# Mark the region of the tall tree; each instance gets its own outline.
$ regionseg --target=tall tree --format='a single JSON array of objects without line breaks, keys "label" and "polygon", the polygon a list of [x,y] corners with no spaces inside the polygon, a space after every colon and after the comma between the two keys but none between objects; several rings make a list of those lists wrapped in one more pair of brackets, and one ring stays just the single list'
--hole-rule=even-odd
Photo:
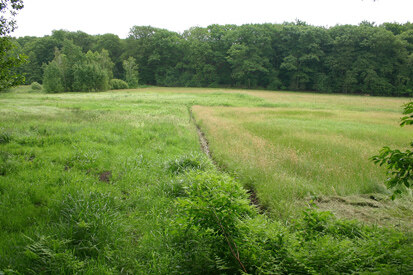
[{"label": "tall tree", "polygon": [[0,36],[4,36],[9,34],[15,30],[16,26],[16,22],[14,19],[14,17],[18,12],[20,10],[24,7],[23,2],[22,0],[1,0],[0,3]]},{"label": "tall tree", "polygon": [[24,77],[17,72],[16,68],[25,62],[25,57],[18,52],[18,48],[8,35],[15,30],[16,24],[14,17],[17,13],[17,12],[23,8],[23,0],[1,0],[0,3],[0,90],[2,90],[19,84],[24,82]]},{"label": "tall tree", "polygon": [[21,66],[20,70],[26,74],[26,84],[29,84],[33,82],[37,82],[42,83],[43,76],[44,70],[44,65],[48,63],[53,60],[54,56],[55,48],[61,48],[61,43],[51,36],[46,36],[42,38],[31,37],[25,37],[17,39],[18,43],[23,44],[23,51],[27,54],[28,58],[27,62]]},{"label": "tall tree", "polygon": [[125,79],[130,89],[131,88],[135,88],[138,86],[139,80],[139,75],[138,66],[136,63],[136,62],[135,58],[131,57],[127,58],[129,59],[123,61],[123,67],[125,71]]},{"label": "tall tree", "polygon": [[98,35],[93,46],[93,51],[101,51],[104,49],[108,51],[110,58],[114,64],[113,74],[115,78],[121,78],[124,73],[122,62],[123,61],[121,57],[124,49],[124,41],[120,39],[117,35],[111,34],[105,34],[103,35]]},{"label": "tall tree", "polygon": [[140,77],[144,83],[153,85],[160,84],[165,85],[164,80],[168,73],[175,68],[177,64],[182,58],[181,42],[182,37],[178,34],[164,29],[160,29],[148,26],[133,26],[130,31],[124,55],[125,59],[130,56],[134,57],[139,65],[140,71]]},{"label": "tall tree", "polygon": [[139,65],[139,83],[166,86],[223,86],[277,89],[308,90],[341,93],[359,93],[375,95],[400,96],[413,96],[413,24],[388,23],[378,26],[368,22],[364,22],[357,26],[347,25],[328,28],[310,26],[303,22],[299,21],[293,23],[275,24],[221,25],[211,25],[205,28],[194,27],[181,34],[148,26],[133,26],[127,39],[121,39],[117,36],[110,34],[91,36],[81,32],[70,32],[62,30],[53,31],[52,35],[41,38],[25,37],[17,40],[29,57],[29,62],[20,70],[27,74],[27,82],[41,81],[44,66],[52,60],[55,48],[62,49],[67,41],[78,47],[77,51],[84,54],[90,49],[100,52],[105,48],[114,64],[114,77],[120,79],[125,77],[123,62],[132,56]]},{"label": "tall tree", "polygon": [[62,92],[79,91],[83,92],[98,91],[103,91],[109,89],[109,82],[112,76],[113,64],[110,59],[107,51],[103,49],[100,53],[90,51],[83,53],[80,47],[75,45],[71,40],[63,40],[64,47],[60,50],[56,49],[54,59],[45,67],[43,83],[44,87],[47,92]]},{"label": "tall tree", "polygon": [[211,47],[211,39],[209,31],[205,28],[195,27],[184,32],[183,37],[185,41],[183,45],[186,49],[183,61],[185,71],[188,77],[190,86],[210,86],[218,82],[218,78],[214,64],[214,53]]},{"label": "tall tree", "polygon": [[271,52],[271,39],[263,25],[243,25],[230,33],[233,43],[227,53],[227,59],[232,68],[232,76],[239,85],[247,86],[248,88],[268,85],[268,76],[270,69],[269,53]]}]

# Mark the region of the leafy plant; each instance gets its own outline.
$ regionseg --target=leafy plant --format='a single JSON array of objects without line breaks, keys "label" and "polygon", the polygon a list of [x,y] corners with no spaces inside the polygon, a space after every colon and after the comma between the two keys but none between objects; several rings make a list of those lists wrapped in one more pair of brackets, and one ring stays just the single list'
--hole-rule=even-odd
[{"label": "leafy plant", "polygon": [[[202,236],[215,239],[215,249],[214,254],[221,259],[227,259],[227,264],[231,264],[233,268],[241,268],[245,273],[246,270],[238,251],[239,239],[237,240],[239,233],[238,224],[239,220],[248,216],[252,216],[256,215],[256,211],[250,206],[246,191],[237,183],[228,176],[218,174],[210,172],[204,172],[194,171],[187,174],[187,179],[185,189],[186,197],[178,198],[177,204],[184,214],[180,220],[187,228],[187,230],[192,229]],[[220,265],[223,264],[221,260]]]},{"label": "leafy plant", "polygon": [[111,90],[126,89],[128,89],[129,88],[128,83],[120,79],[111,79],[109,83],[110,87]]},{"label": "leafy plant", "polygon": [[71,241],[67,240],[60,240],[51,238],[51,237],[40,236],[35,239],[27,237],[30,243],[25,247],[24,255],[30,262],[30,268],[26,271],[32,274],[52,274],[56,272],[66,274],[73,274],[81,272],[85,266],[85,262],[81,261],[74,255],[74,251],[65,249],[66,245]]},{"label": "leafy plant", "polygon": [[[395,189],[391,199],[393,199],[399,194],[401,194],[403,189],[408,188],[412,188],[413,176],[413,150],[402,151],[398,149],[390,149],[387,145],[380,150],[379,154],[370,158],[373,162],[382,166],[384,165],[387,169],[387,173],[392,176],[388,179],[387,183],[388,189]],[[406,116],[402,117],[400,125],[402,127],[406,125],[413,125],[413,101],[404,105],[404,112],[403,112]],[[409,144],[413,149],[413,141]]]},{"label": "leafy plant", "polygon": [[31,85],[31,89],[35,91],[39,91],[42,90],[42,85],[37,82],[32,82]]},{"label": "leafy plant", "polygon": [[413,101],[404,105],[404,109],[403,114],[407,116],[402,117],[401,120],[400,126],[411,125],[413,124]]},{"label": "leafy plant", "polygon": [[2,0],[0,3],[0,91],[24,83],[25,78],[24,78],[23,74],[16,72],[16,68],[22,65],[26,61],[26,57],[17,50],[18,48],[11,38],[7,36],[16,29],[16,22],[13,17],[24,7],[22,0]]}]

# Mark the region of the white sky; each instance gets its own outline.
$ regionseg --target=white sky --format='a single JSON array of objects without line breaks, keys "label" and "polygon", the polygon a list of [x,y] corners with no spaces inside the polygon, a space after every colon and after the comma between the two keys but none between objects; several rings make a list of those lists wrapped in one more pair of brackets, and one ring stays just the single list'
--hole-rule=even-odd
[{"label": "white sky", "polygon": [[18,28],[12,35],[17,37],[24,36],[39,36],[50,35],[53,29],[62,29],[73,31],[80,30],[92,35],[110,33],[116,34],[123,38],[127,37],[130,28],[135,25],[149,25],[174,31],[181,32],[194,26],[206,27],[211,24],[235,24],[239,25],[249,23],[282,23],[286,21],[291,22],[299,19],[312,25],[321,26],[333,26],[337,24],[358,24],[364,20],[378,24],[385,22],[395,22],[404,23],[408,21],[413,22],[413,0],[349,0],[256,0],[252,1],[234,0],[110,0],[24,0],[25,6],[16,17]]}]

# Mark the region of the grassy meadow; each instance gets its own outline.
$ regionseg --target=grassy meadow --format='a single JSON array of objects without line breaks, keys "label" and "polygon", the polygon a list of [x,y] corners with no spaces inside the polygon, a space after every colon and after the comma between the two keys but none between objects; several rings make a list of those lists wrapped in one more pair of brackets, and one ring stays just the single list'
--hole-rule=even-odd
[{"label": "grassy meadow", "polygon": [[[387,195],[383,182],[386,177],[383,169],[377,167],[367,160],[384,145],[402,148],[407,145],[413,135],[412,129],[398,127],[401,106],[407,98],[382,98],[216,89],[152,88],[94,93],[47,94],[32,91],[27,87],[20,87],[6,93],[0,93],[0,274],[184,274],[297,273],[407,272],[413,268],[411,234],[388,226],[383,228],[335,218],[332,214],[303,207],[307,199],[356,196],[371,194],[386,201]],[[403,210],[398,203],[387,202],[383,207],[396,216],[403,214],[408,221],[412,216],[411,199],[404,197]],[[208,140],[213,162],[202,152],[196,127],[191,112]],[[247,189],[254,189],[262,206],[268,210],[263,214],[249,202]]]},{"label": "grassy meadow", "polygon": [[[407,99],[383,98],[374,98],[362,96],[346,96],[306,94],[302,93],[248,92],[249,95],[255,95],[268,101],[265,105],[277,104],[272,108],[264,107],[220,107],[194,106],[193,110],[199,124],[209,138],[211,151],[216,161],[228,170],[235,172],[242,182],[257,192],[262,204],[271,210],[274,215],[288,217],[297,212],[297,205],[309,198],[317,199],[318,196],[343,196],[376,193],[387,194],[383,183],[386,178],[385,171],[371,162],[369,158],[385,145],[395,148],[406,148],[413,134],[413,129],[399,127],[399,122],[402,104],[406,103]],[[402,211],[399,215],[403,216],[407,213]]]}]

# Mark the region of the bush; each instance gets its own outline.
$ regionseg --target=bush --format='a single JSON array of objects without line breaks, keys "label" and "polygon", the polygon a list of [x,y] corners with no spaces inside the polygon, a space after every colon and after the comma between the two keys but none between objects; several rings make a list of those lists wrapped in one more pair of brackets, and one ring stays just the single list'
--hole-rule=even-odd
[{"label": "bush", "polygon": [[242,261],[237,254],[237,247],[241,245],[242,241],[242,235],[239,229],[238,225],[241,219],[254,216],[258,213],[249,205],[248,196],[246,192],[241,186],[228,176],[211,172],[204,172],[197,170],[193,170],[185,174],[183,185],[185,191],[185,195],[177,199],[177,208],[181,211],[182,216],[176,220],[184,232],[180,232],[180,235],[185,237],[189,242],[193,243],[204,242],[203,246],[208,248],[204,253],[206,258],[201,261],[197,255],[199,251],[194,249],[193,245],[187,248],[191,250],[190,254],[195,253],[188,258],[188,263],[181,263],[190,269],[194,269],[191,259],[198,259],[198,268],[201,262],[205,263],[204,270],[215,269],[214,272],[218,272],[224,270],[234,273],[242,269],[246,271],[242,265]]},{"label": "bush", "polygon": [[98,64],[94,63],[84,63],[82,64],[76,64],[73,68],[74,74],[73,90],[76,91],[85,92],[104,91],[108,89],[109,87],[108,75],[107,72],[101,69]]},{"label": "bush", "polygon": [[39,91],[42,90],[42,85],[37,82],[32,82],[31,85],[31,89],[35,91]]},{"label": "bush", "polygon": [[176,201],[178,216],[173,227],[176,228],[176,240],[187,259],[180,261],[180,266],[189,273],[206,273],[215,274],[219,273],[234,274],[240,273],[257,274],[332,274],[373,272],[384,273],[408,273],[412,265],[411,239],[403,234],[392,230],[363,225],[355,221],[339,220],[330,212],[321,212],[313,208],[307,209],[299,219],[288,225],[268,219],[265,215],[260,215],[249,202],[245,189],[230,177],[210,170],[206,172],[192,169],[181,175],[183,193]]},{"label": "bush", "polygon": [[111,79],[109,85],[110,83],[110,89],[113,90],[123,89],[127,89],[129,88],[128,83],[127,83],[124,81],[120,79]]}]

